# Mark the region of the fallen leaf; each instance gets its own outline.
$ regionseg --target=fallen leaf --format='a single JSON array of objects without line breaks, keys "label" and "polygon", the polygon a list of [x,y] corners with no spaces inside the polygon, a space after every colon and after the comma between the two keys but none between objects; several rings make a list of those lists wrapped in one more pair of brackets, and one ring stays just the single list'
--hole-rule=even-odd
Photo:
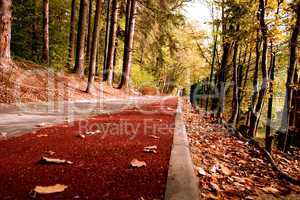
[{"label": "fallen leaf", "polygon": [[5,132],[0,132],[0,136],[2,137],[6,137],[7,135],[7,133]]},{"label": "fallen leaf", "polygon": [[48,137],[48,134],[39,134],[36,136],[40,138],[41,137]]},{"label": "fallen leaf", "polygon": [[267,193],[275,194],[275,195],[279,193],[280,191],[279,190],[275,188],[270,186],[271,187],[265,187],[260,189]]},{"label": "fallen leaf", "polygon": [[219,186],[216,184],[211,182],[210,185],[211,189],[215,192],[219,192],[220,190]]},{"label": "fallen leaf", "polygon": [[144,147],[144,152],[149,153],[157,153],[157,146],[146,146],[148,147]]},{"label": "fallen leaf", "polygon": [[50,150],[51,151],[48,151],[45,153],[51,156],[55,154],[55,152]]},{"label": "fallen leaf", "polygon": [[48,194],[57,193],[65,191],[68,187],[69,186],[58,184],[51,186],[36,186],[33,191],[39,194]]},{"label": "fallen leaf", "polygon": [[149,137],[153,138],[154,139],[159,139],[161,138],[155,135],[150,135]]},{"label": "fallen leaf", "polygon": [[84,139],[85,139],[85,135],[81,134],[78,134],[77,137]]},{"label": "fallen leaf", "polygon": [[198,176],[206,176],[207,174],[203,168],[199,167],[197,168],[198,174]]},{"label": "fallen leaf", "polygon": [[130,164],[132,166],[130,167],[137,168],[146,167],[146,162],[137,160],[138,159],[133,159]]},{"label": "fallen leaf", "polygon": [[221,170],[223,174],[227,176],[231,175],[232,171],[228,168],[225,166],[221,165]]},{"label": "fallen leaf", "polygon": [[44,157],[40,158],[42,159],[38,161],[38,163],[43,164],[73,164],[73,162],[66,160],[54,158],[50,158],[42,156]]},{"label": "fallen leaf", "polygon": [[36,125],[36,127],[44,127],[46,125],[43,121],[42,123]]}]

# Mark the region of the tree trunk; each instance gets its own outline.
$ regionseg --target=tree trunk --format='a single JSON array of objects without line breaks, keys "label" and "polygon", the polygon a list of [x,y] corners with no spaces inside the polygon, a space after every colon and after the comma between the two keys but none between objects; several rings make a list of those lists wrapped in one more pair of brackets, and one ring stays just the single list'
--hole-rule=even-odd
[{"label": "tree trunk", "polygon": [[42,62],[46,64],[49,64],[49,0],[43,0],[43,47],[42,58]]},{"label": "tree trunk", "polygon": [[265,149],[269,152],[271,152],[272,144],[271,130],[272,116],[273,97],[273,87],[275,67],[276,57],[275,53],[271,52],[272,53],[271,60],[270,77],[269,95],[268,105],[268,109],[266,126],[265,143]]},{"label": "tree trunk", "polygon": [[[259,65],[260,57],[261,41],[261,37],[259,33],[259,29],[257,30],[256,47],[256,56],[255,67],[254,72],[252,86],[253,84],[253,92],[251,98],[251,102],[249,106],[247,119],[246,124],[248,126],[250,126],[250,123],[251,113],[254,112],[255,106],[256,101],[258,92],[258,77]],[[259,20],[259,17],[258,18]]]},{"label": "tree trunk", "polygon": [[[213,78],[214,70],[215,61],[217,50],[218,35],[213,31],[215,35],[214,38],[213,54],[212,59],[210,75],[208,86],[208,93],[209,93],[206,100],[206,105],[205,107],[207,113],[208,111],[209,102],[211,89]],[[218,28],[217,26],[217,30],[218,32]]]},{"label": "tree trunk", "polygon": [[282,115],[281,126],[281,132],[287,132],[288,127],[289,123],[289,114],[291,110],[291,104],[293,93],[292,86],[294,82],[294,78],[296,66],[297,52],[297,45],[298,37],[300,29],[300,2],[299,0],[296,6],[295,12],[297,16],[296,23],[293,29],[292,34],[290,40],[290,50],[289,65],[287,73],[286,90],[285,101]]},{"label": "tree trunk", "polygon": [[76,37],[75,33],[76,19],[76,0],[72,0],[71,11],[70,26],[69,43],[69,53],[68,57],[67,66],[69,67],[73,66],[74,62],[74,56]]},{"label": "tree trunk", "polygon": [[11,10],[12,5],[12,1],[10,0],[0,0],[0,48],[0,69],[8,69],[10,68],[11,58],[10,44],[11,40],[11,28],[12,12],[12,8]]},{"label": "tree trunk", "polygon": [[110,25],[110,0],[107,0],[106,11],[106,27],[105,44],[104,57],[103,68],[102,81],[107,81],[108,79],[108,66],[107,62],[108,58],[108,47],[109,41]]},{"label": "tree trunk", "polygon": [[109,72],[108,82],[110,86],[112,86],[112,82],[114,66],[114,56],[116,40],[117,33],[117,29],[118,11],[118,0],[113,0],[112,3],[111,24],[110,22],[110,33],[108,51],[108,59],[107,61]]},{"label": "tree trunk", "polygon": [[85,33],[86,33],[85,29],[87,22],[87,16],[88,0],[81,0],[80,3],[79,20],[78,25],[77,42],[76,57],[75,66],[73,72],[77,74],[81,77],[84,75],[84,61],[85,55],[84,57],[85,45]]},{"label": "tree trunk", "polygon": [[125,43],[124,48],[124,56],[122,74],[121,81],[119,86],[120,90],[122,88],[129,88],[130,74],[131,72],[132,56],[133,43],[135,28],[136,8],[136,0],[128,0],[127,4],[128,3],[131,2],[130,8],[130,12],[126,14],[128,15],[129,13],[129,19],[127,22],[126,27],[127,27]]},{"label": "tree trunk", "polygon": [[267,62],[267,52],[268,44],[267,31],[267,27],[265,23],[265,0],[259,0],[260,26],[260,30],[262,34],[263,45],[262,58],[261,64],[262,74],[262,83],[257,102],[254,112],[251,113],[250,123],[249,132],[250,137],[254,137],[256,133],[260,117],[264,102],[264,98],[268,87],[268,83]]},{"label": "tree trunk", "polygon": [[89,60],[91,52],[91,48],[92,36],[91,38],[92,30],[92,16],[93,8],[92,10],[93,6],[93,0],[89,0],[89,8],[88,21],[88,25],[87,40],[86,57],[86,61],[89,62]]},{"label": "tree trunk", "polygon": [[[230,119],[229,120],[229,124],[231,124],[234,128],[236,125],[237,118],[238,114],[239,103],[238,92],[238,70],[237,59],[238,47],[238,43],[236,39],[234,46],[233,61],[233,76],[232,80],[233,84],[233,90],[232,107],[232,114]],[[239,28],[237,28],[237,33],[239,30]]]},{"label": "tree trunk", "polygon": [[89,67],[88,85],[86,91],[86,92],[90,93],[91,91],[92,85],[93,87],[95,73],[96,65],[97,54],[98,46],[100,31],[100,27],[99,22],[100,24],[101,10],[101,1],[103,0],[97,0],[96,3],[96,7],[94,24],[94,28],[92,42],[92,46],[91,57]]}]

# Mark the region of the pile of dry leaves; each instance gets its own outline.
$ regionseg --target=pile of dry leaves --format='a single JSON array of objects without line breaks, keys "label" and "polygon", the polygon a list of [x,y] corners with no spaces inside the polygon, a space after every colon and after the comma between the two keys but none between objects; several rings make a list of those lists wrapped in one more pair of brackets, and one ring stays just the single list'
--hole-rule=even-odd
[{"label": "pile of dry leaves", "polygon": [[190,142],[192,157],[195,167],[195,171],[199,177],[200,199],[280,199],[284,198],[289,199],[300,199],[300,187],[280,179],[277,173],[264,157],[262,152],[254,147],[242,141],[231,135],[220,125],[216,124],[213,120],[206,117],[204,112],[197,113],[192,111],[189,102],[184,102],[184,117]]}]

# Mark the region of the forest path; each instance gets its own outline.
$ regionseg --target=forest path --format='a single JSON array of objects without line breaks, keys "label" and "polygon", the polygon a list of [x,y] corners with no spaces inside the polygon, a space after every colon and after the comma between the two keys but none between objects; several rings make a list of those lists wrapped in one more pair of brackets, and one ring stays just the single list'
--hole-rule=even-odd
[{"label": "forest path", "polygon": [[120,98],[115,98],[105,99],[101,101],[88,101],[66,102],[37,103],[28,103],[11,105],[5,104],[0,104],[0,133],[6,133],[8,137],[17,136],[25,132],[30,132],[45,127],[66,123],[70,123],[74,121],[101,114],[110,113],[117,113],[132,107],[138,107],[159,101],[163,101],[169,97],[144,97],[132,96],[134,97]]}]

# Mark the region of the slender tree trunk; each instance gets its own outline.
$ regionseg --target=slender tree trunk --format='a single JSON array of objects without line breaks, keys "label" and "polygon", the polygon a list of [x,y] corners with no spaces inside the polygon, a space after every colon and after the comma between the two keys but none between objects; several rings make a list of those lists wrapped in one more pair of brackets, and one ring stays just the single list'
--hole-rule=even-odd
[{"label": "slender tree trunk", "polygon": [[300,1],[298,0],[295,11],[297,16],[296,23],[293,29],[292,34],[290,40],[290,50],[289,65],[287,73],[286,90],[285,100],[282,117],[281,124],[281,128],[280,128],[282,132],[287,132],[288,127],[289,123],[289,115],[291,108],[291,104],[293,93],[292,86],[294,82],[294,76],[296,67],[297,51],[297,45],[300,28]]},{"label": "slender tree trunk", "polygon": [[107,0],[106,11],[106,29],[105,42],[104,57],[103,68],[102,81],[107,81],[108,79],[108,66],[107,62],[108,58],[108,47],[109,41],[110,25],[110,0]]},{"label": "slender tree trunk", "polygon": [[[218,37],[216,33],[213,34],[215,34],[214,39],[213,54],[212,58],[211,69],[209,81],[208,86],[208,92],[209,94],[206,100],[206,104],[205,109],[206,107],[206,112],[208,112],[208,109],[210,97],[211,88],[213,79],[214,69],[215,61],[217,50],[217,45]],[[217,30],[218,32],[218,28],[217,26]]]},{"label": "slender tree trunk", "polygon": [[76,37],[75,29],[76,23],[76,0],[72,0],[71,11],[70,26],[69,43],[69,53],[68,57],[67,66],[69,67],[73,66],[74,62],[75,43]]},{"label": "slender tree trunk", "polygon": [[[260,57],[261,41],[261,37],[258,28],[257,32],[256,45],[256,56],[255,67],[254,72],[252,86],[253,84],[253,92],[251,98],[251,102],[249,106],[247,119],[246,124],[248,126],[250,126],[250,123],[251,113],[253,113],[255,108],[255,103],[257,98],[258,90],[258,75],[259,67]],[[259,17],[258,18],[259,20]]]},{"label": "slender tree trunk", "polygon": [[92,42],[92,46],[91,57],[89,67],[88,85],[87,86],[86,92],[90,93],[91,91],[92,86],[94,82],[94,79],[96,66],[97,52],[99,39],[100,31],[100,27],[99,22],[100,24],[101,10],[101,4],[102,0],[97,0],[96,3],[96,7],[94,24],[94,28]]},{"label": "slender tree trunk", "polygon": [[273,87],[275,68],[276,57],[275,53],[272,52],[271,60],[270,77],[269,95],[268,105],[268,109],[266,126],[265,143],[265,149],[269,152],[271,152],[272,144],[271,130],[272,116],[273,98]]},{"label": "slender tree trunk", "polygon": [[86,33],[85,29],[87,22],[87,16],[88,0],[81,0],[80,3],[79,20],[78,25],[77,42],[76,57],[75,66],[73,71],[81,77],[84,75],[84,61],[85,55],[84,57],[85,45],[85,33]]},{"label": "slender tree trunk", "polygon": [[268,83],[267,62],[267,52],[268,44],[267,31],[267,27],[265,23],[265,0],[259,0],[260,25],[260,29],[262,34],[263,45],[262,58],[261,64],[262,74],[262,79],[263,79],[256,106],[254,112],[251,113],[250,123],[249,132],[250,137],[254,137],[256,133],[260,117],[264,102],[264,98],[268,87]]},{"label": "slender tree trunk", "polygon": [[43,0],[43,47],[42,58],[42,62],[46,64],[49,64],[49,0]]},{"label": "slender tree trunk", "polygon": [[10,0],[0,0],[0,69],[7,69],[11,68],[10,63],[11,65],[11,53],[10,49],[11,35],[11,30],[12,10],[12,1]]},{"label": "slender tree trunk", "polygon": [[89,0],[89,8],[88,21],[88,25],[87,40],[86,57],[86,61],[88,62],[90,57],[91,49],[91,45],[92,39],[91,34],[92,36],[92,16],[93,8],[92,10],[93,6],[93,0]]},{"label": "slender tree trunk", "polygon": [[126,14],[128,14],[130,13],[127,27],[126,38],[124,49],[124,54],[123,67],[121,80],[119,88],[129,88],[130,74],[131,72],[132,56],[133,43],[135,28],[136,8],[136,0],[128,0],[128,2],[131,2],[130,8],[130,12]]},{"label": "slender tree trunk", "polygon": [[108,51],[108,59],[107,61],[109,72],[108,82],[111,87],[112,87],[112,81],[114,70],[114,56],[116,40],[117,33],[117,29],[118,11],[118,0],[113,0],[112,3],[111,24],[110,22],[110,33]]},{"label": "slender tree trunk", "polygon": [[32,21],[31,26],[32,24],[32,29],[31,33],[32,35],[31,40],[32,38],[31,45],[31,49],[32,57],[33,61],[37,61],[39,59],[37,49],[38,34],[37,19],[37,7],[36,0],[32,0],[32,16]]},{"label": "slender tree trunk", "polygon": [[[234,46],[233,61],[233,76],[232,80],[233,84],[233,90],[232,107],[232,114],[230,120],[229,118],[229,122],[234,128],[236,125],[236,124],[238,113],[239,104],[238,91],[238,70],[237,59],[238,47],[238,43],[236,39]],[[239,27],[237,27],[237,32],[239,31]]]}]

